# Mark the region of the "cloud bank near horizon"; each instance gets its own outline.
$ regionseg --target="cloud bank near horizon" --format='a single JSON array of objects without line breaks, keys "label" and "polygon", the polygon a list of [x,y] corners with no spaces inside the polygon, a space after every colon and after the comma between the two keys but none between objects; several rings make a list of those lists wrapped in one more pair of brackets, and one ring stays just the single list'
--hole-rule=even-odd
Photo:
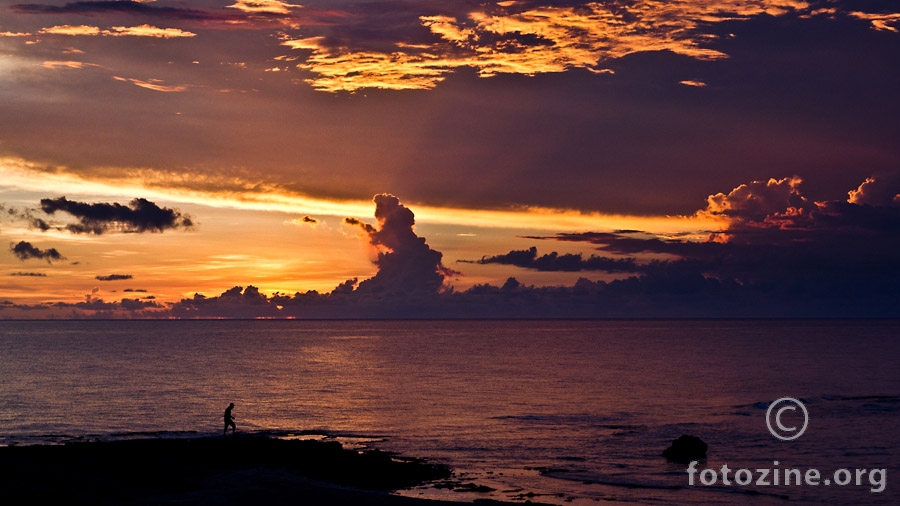
[{"label": "cloud bank near horizon", "polygon": [[[391,194],[374,196],[377,227],[350,217],[345,223],[360,229],[371,246],[377,249],[377,274],[365,280],[350,279],[327,294],[314,291],[267,295],[254,286],[236,286],[213,298],[200,295],[164,306],[155,302],[107,303],[92,297],[90,307],[103,308],[89,316],[167,317],[297,318],[578,317],[733,317],[900,316],[900,178],[890,174],[868,178],[843,201],[813,201],[803,194],[799,177],[754,181],[709,197],[706,208],[698,211],[727,217],[726,225],[701,242],[680,237],[651,237],[639,231],[561,233],[555,236],[531,237],[534,241],[589,243],[603,254],[587,258],[554,252],[538,255],[537,247],[482,258],[478,263],[501,263],[527,270],[604,271],[621,275],[617,279],[596,282],[583,277],[571,286],[526,286],[512,277],[501,286],[482,283],[464,291],[453,290],[449,280],[456,274],[441,263],[442,254],[427,245],[425,238],[416,235],[414,213]],[[0,306],[0,317],[27,309],[19,305]],[[64,309],[87,309],[68,305]],[[47,305],[29,310],[53,308]]]}]

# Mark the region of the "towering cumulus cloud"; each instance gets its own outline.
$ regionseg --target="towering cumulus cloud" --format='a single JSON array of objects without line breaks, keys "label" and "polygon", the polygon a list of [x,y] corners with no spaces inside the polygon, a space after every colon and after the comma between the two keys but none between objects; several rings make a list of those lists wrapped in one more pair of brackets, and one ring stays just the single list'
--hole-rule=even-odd
[{"label": "towering cumulus cloud", "polygon": [[375,276],[360,283],[357,292],[381,295],[403,295],[429,293],[437,293],[441,288],[446,277],[454,272],[442,265],[442,253],[433,249],[427,245],[424,238],[417,236],[413,229],[415,222],[413,212],[401,203],[397,197],[389,194],[381,194],[374,197],[376,207],[375,216],[379,224],[377,228],[354,219],[345,220],[349,224],[358,225],[367,233],[371,244],[380,250],[375,262],[379,269]]},{"label": "towering cumulus cloud", "polygon": [[801,178],[795,176],[778,180],[772,178],[767,181],[754,181],[750,183],[740,185],[727,194],[721,193],[709,196],[707,200],[708,204],[706,212],[715,215],[723,215],[729,217],[732,221],[732,226],[737,222],[743,223],[764,222],[767,218],[807,207],[811,204],[800,192],[799,187],[802,182]]}]

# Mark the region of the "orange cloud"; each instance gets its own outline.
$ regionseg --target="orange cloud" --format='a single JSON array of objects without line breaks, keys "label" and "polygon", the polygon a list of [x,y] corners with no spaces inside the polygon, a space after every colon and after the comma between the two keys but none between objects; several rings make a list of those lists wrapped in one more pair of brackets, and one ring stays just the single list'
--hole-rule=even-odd
[{"label": "orange cloud", "polygon": [[302,8],[302,6],[276,0],[238,0],[236,3],[227,7],[239,10],[246,13],[265,14],[289,14],[292,9]]},{"label": "orange cloud", "polygon": [[869,20],[873,28],[880,31],[889,31],[898,33],[898,29],[893,25],[898,22],[900,22],[900,13],[896,13],[876,14],[860,12],[851,12],[850,15],[858,19]]},{"label": "orange cloud", "polygon": [[101,35],[100,27],[84,25],[60,25],[58,26],[44,28],[39,31],[40,34],[75,36],[96,36]]},{"label": "orange cloud", "polygon": [[109,30],[103,32],[104,35],[117,36],[132,36],[162,38],[185,38],[197,36],[196,34],[188,31],[184,31],[177,28],[161,28],[145,24],[140,26],[127,27],[121,26],[117,27],[113,27]]},{"label": "orange cloud", "polygon": [[457,18],[446,16],[421,16],[420,19],[423,25],[429,28],[431,32],[437,34],[443,39],[461,44],[466,42],[471,39],[477,39],[477,34],[474,29],[459,28]]},{"label": "orange cloud", "polygon": [[189,86],[183,85],[164,85],[161,80],[155,79],[151,79],[147,81],[131,78],[126,78],[118,76],[113,76],[113,79],[124,82],[129,82],[137,86],[148,89],[161,92],[181,92],[187,90]]},{"label": "orange cloud", "polygon": [[197,34],[176,28],[161,28],[145,24],[143,25],[129,27],[121,26],[113,27],[108,30],[102,30],[98,27],[86,25],[62,25],[40,29],[39,34],[75,36],[130,36],[143,37],[166,38],[194,37]]},{"label": "orange cloud", "polygon": [[869,177],[855,190],[848,191],[848,203],[860,205],[879,206],[893,206],[900,205],[900,174],[895,173],[887,175],[880,175],[876,177]]},{"label": "orange cloud", "polygon": [[45,61],[40,65],[44,68],[49,69],[81,69],[87,67],[96,67],[99,65],[76,61]]},{"label": "orange cloud", "polygon": [[799,187],[802,182],[800,177],[794,176],[778,180],[771,178],[767,181],[755,181],[735,187],[729,194],[719,193],[708,197],[707,201],[708,205],[706,210],[700,212],[712,215],[726,216],[734,220],[745,222],[761,222],[770,216],[788,212],[792,209],[799,209],[809,206],[810,202],[800,194]]},{"label": "orange cloud", "polygon": [[353,91],[363,88],[401,89],[429,89],[435,87],[450,72],[459,67],[473,67],[483,77],[512,73],[528,75],[563,72],[574,67],[604,73],[603,62],[640,52],[667,51],[702,60],[726,59],[727,54],[706,46],[715,36],[703,32],[703,24],[707,24],[762,15],[779,16],[794,12],[808,11],[810,4],[797,0],[640,0],[629,5],[612,6],[602,3],[591,3],[580,7],[550,6],[520,10],[517,2],[502,2],[491,8],[470,12],[465,20],[443,15],[421,16],[419,22],[439,40],[430,44],[409,44],[398,40],[395,51],[360,50],[342,46],[329,46],[323,36],[284,40],[283,44],[294,49],[312,50],[312,54],[299,67],[315,75],[306,82],[321,91]]},{"label": "orange cloud", "polygon": [[354,91],[361,88],[376,88],[397,90],[410,89],[430,89],[443,79],[444,74],[448,71],[446,61],[439,60],[436,56],[425,54],[411,54],[401,51],[386,53],[374,51],[359,51],[333,50],[324,45],[324,37],[312,37],[295,40],[286,40],[282,44],[292,48],[312,50],[312,54],[304,63],[298,64],[298,68],[311,70],[318,77],[305,80],[316,89],[324,91]]}]

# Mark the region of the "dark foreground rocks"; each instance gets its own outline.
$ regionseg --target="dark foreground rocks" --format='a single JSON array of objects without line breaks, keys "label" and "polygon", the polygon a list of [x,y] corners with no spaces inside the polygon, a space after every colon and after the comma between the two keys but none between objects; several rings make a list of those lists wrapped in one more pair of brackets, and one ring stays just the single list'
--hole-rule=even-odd
[{"label": "dark foreground rocks", "polygon": [[380,451],[359,452],[343,449],[339,443],[303,440],[285,440],[248,436],[233,438],[151,439],[0,448],[0,494],[5,505],[36,504],[148,505],[152,504],[205,505],[234,505],[241,504],[280,505],[293,504],[318,505],[359,504],[408,506],[440,503],[393,496],[387,493],[451,476],[450,468],[413,459],[401,459]]},{"label": "dark foreground rocks", "polygon": [[682,435],[661,453],[668,461],[687,464],[695,460],[702,460],[706,458],[707,454],[708,445],[699,438],[691,435]]}]

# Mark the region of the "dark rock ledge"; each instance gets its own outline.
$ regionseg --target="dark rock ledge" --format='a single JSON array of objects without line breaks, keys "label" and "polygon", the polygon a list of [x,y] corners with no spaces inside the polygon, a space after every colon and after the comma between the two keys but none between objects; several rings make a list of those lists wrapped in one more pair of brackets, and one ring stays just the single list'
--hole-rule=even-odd
[{"label": "dark rock ledge", "polygon": [[147,439],[101,442],[82,442],[59,445],[14,446],[0,448],[0,493],[4,504],[179,505],[327,505],[364,504],[378,506],[403,506],[452,504],[396,496],[389,493],[451,476],[450,468],[414,459],[402,458],[377,450],[362,452],[343,449],[339,443],[307,440],[287,440],[249,436],[184,439]]}]

